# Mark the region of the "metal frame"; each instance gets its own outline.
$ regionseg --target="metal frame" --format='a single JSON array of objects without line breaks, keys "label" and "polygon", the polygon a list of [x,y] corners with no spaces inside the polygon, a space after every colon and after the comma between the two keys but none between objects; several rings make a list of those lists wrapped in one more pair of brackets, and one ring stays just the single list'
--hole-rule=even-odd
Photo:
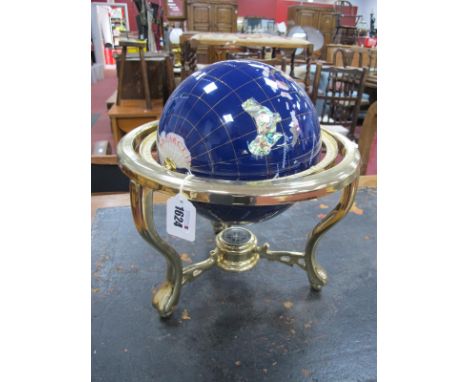
[{"label": "metal frame", "polygon": [[[257,257],[280,262],[291,266],[296,265],[306,272],[312,289],[318,291],[327,283],[327,274],[317,261],[317,246],[321,236],[343,218],[349,211],[355,198],[359,177],[360,157],[357,145],[345,137],[322,128],[322,143],[327,152],[318,164],[303,172],[289,176],[270,180],[256,181],[240,181],[208,180],[197,177],[187,179],[184,183],[184,192],[189,200],[207,203],[230,205],[252,206],[286,204],[318,198],[342,190],[341,198],[333,210],[317,224],[308,236],[304,252],[278,251],[271,251],[267,243],[260,246],[255,245],[250,249]],[[184,267],[177,251],[160,237],[155,227],[153,213],[153,192],[158,191],[172,196],[178,193],[185,175],[169,170],[155,161],[151,153],[155,146],[158,121],[143,125],[124,136],[118,145],[117,152],[120,167],[131,179],[130,191],[132,211],[136,227],[141,236],[167,259],[167,270],[166,281],[153,291],[153,305],[163,318],[171,315],[178,302],[182,286],[198,277],[212,267],[221,263],[220,248],[213,249],[206,260]],[[242,271],[252,268],[251,263],[248,268],[240,267],[234,271]],[[343,157],[337,162],[338,153]]]}]

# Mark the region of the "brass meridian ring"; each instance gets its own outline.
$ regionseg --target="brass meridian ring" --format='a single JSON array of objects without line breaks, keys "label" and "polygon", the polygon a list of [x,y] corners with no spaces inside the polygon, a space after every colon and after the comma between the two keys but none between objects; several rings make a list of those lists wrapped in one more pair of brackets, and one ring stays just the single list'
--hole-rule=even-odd
[{"label": "brass meridian ring", "polygon": [[[212,203],[226,205],[253,206],[287,204],[299,201],[317,198],[338,191],[353,182],[359,175],[360,155],[356,144],[340,134],[334,133],[322,127],[322,144],[326,150],[326,154],[319,163],[304,171],[294,175],[273,179],[257,181],[232,181],[204,178],[195,176],[184,181],[184,191],[190,200],[205,203]],[[117,148],[117,153],[119,164],[123,172],[133,181],[143,186],[171,195],[177,194],[186,175],[168,169],[155,161],[151,153],[155,145],[158,120],[143,125],[126,134],[120,141]],[[342,156],[340,163],[335,163],[339,152]]]}]

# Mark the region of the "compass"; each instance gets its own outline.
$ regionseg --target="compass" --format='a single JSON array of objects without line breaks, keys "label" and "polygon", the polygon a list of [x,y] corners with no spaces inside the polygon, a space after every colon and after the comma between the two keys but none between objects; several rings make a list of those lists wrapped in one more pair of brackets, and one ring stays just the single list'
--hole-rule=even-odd
[{"label": "compass", "polygon": [[216,243],[217,247],[214,252],[217,258],[217,262],[218,266],[225,270],[239,272],[251,269],[259,261],[259,255],[257,245],[257,237],[249,230],[240,226],[231,226],[221,231],[216,238]]},{"label": "compass", "polygon": [[241,246],[249,242],[253,234],[248,230],[242,227],[231,227],[222,231],[222,240],[227,244],[231,246]]}]

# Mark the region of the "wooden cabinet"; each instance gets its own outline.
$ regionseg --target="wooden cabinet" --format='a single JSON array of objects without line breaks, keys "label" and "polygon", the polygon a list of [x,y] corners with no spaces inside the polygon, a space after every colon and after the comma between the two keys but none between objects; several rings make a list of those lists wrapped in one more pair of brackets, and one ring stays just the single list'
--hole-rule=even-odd
[{"label": "wooden cabinet", "polygon": [[[204,0],[200,1],[192,0],[188,0],[187,5],[187,22],[189,31],[206,32],[215,32],[228,33],[237,32],[237,0]],[[211,63],[215,61],[215,56],[214,49],[202,46],[198,48],[197,56],[200,63]]]},{"label": "wooden cabinet", "polygon": [[218,4],[213,6],[213,28],[215,32],[226,32],[228,33],[237,32],[237,4]]},{"label": "wooden cabinet", "polygon": [[188,3],[188,27],[189,31],[201,31],[206,32],[211,31],[211,7],[210,3],[197,3],[192,4]]},{"label": "wooden cabinet", "polygon": [[325,59],[326,51],[325,46],[332,43],[336,28],[336,15],[332,7],[295,6],[288,7],[288,20],[294,21],[295,25],[308,26],[318,29],[324,35],[324,48],[322,48],[322,53],[321,57]]}]

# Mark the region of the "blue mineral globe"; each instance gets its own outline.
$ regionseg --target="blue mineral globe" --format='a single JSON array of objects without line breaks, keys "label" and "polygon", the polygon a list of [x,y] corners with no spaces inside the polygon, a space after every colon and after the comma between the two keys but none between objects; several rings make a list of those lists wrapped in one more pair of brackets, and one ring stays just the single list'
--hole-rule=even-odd
[{"label": "blue mineral globe", "polygon": [[[241,60],[231,60],[214,63],[194,73],[181,82],[167,101],[160,119],[156,142],[157,148],[157,160],[164,165],[171,164],[180,172],[206,178],[249,181],[283,177],[303,171],[318,162],[321,146],[320,127],[315,109],[308,95],[293,79],[274,67],[257,61]],[[260,221],[274,216],[286,209],[289,205],[257,207],[225,206],[196,202],[197,211],[213,220],[233,224],[239,224]]]}]

